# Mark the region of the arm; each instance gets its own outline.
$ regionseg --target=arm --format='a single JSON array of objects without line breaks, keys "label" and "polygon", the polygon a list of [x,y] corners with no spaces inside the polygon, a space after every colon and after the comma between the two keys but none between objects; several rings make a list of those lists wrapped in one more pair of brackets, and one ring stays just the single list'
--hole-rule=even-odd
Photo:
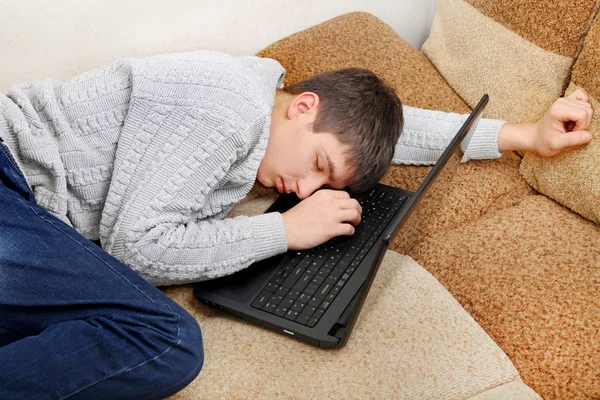
[{"label": "arm", "polygon": [[[250,217],[242,216],[230,219],[181,222],[163,222],[150,229],[132,232],[131,241],[127,244],[123,261],[154,285],[167,285],[187,283],[212,279],[231,274],[247,267],[257,261],[285,252],[287,248],[285,225],[281,213],[269,213]],[[146,223],[151,221],[144,219]]]},{"label": "arm", "polygon": [[[552,156],[559,153],[563,148],[587,143],[592,138],[587,129],[590,125],[593,112],[586,93],[581,90],[577,90],[567,97],[558,99],[538,122],[513,124],[500,120],[482,118],[461,143],[463,154],[462,162],[474,159],[491,159],[500,157],[503,152],[512,150],[533,151],[542,156]],[[468,116],[459,114],[419,109],[404,106],[405,127],[396,146],[392,163],[401,164],[431,165],[436,162]]]},{"label": "arm", "polygon": [[[396,145],[392,163],[398,164],[433,165],[444,151],[449,143],[468,117],[468,115],[427,110],[404,106],[404,129]],[[487,119],[482,118],[462,142],[461,147],[464,154],[462,163],[472,159],[489,159],[501,157],[502,153],[498,151],[498,139],[500,130],[506,122],[501,120]]]}]

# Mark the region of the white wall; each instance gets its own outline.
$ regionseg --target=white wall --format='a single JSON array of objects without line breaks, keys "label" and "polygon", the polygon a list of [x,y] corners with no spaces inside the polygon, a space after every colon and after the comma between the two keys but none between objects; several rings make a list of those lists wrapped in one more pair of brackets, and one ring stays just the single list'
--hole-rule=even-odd
[{"label": "white wall", "polygon": [[271,43],[288,35],[344,13],[361,10],[372,13],[388,24],[413,46],[420,48],[428,34],[435,10],[436,0],[306,0],[300,1],[280,0],[98,0],[0,0],[0,92],[5,93],[12,84],[50,77],[66,80],[75,75],[123,57],[142,56],[196,49],[214,49],[236,55],[254,54]]}]

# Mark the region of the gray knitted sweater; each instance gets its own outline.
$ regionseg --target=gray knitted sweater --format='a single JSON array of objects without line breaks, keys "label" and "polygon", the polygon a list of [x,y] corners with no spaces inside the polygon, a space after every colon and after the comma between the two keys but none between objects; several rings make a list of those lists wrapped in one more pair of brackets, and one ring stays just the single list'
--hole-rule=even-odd
[{"label": "gray knitted sweater", "polygon": [[[199,51],[136,59],[124,59],[76,77],[65,84],[51,79],[14,86],[7,96],[0,95],[0,135],[13,153],[40,205],[90,239],[100,239],[104,248],[155,285],[175,284],[210,279],[232,273],[260,260],[287,251],[285,228],[281,213],[272,213],[250,217],[224,218],[228,211],[251,190],[267,144],[276,88],[281,87],[285,71],[277,61],[252,57],[233,57],[220,53]],[[467,116],[404,107],[405,129],[396,147],[394,163],[430,164],[436,161]],[[463,143],[464,160],[499,157],[496,140],[503,121],[483,119]]]}]

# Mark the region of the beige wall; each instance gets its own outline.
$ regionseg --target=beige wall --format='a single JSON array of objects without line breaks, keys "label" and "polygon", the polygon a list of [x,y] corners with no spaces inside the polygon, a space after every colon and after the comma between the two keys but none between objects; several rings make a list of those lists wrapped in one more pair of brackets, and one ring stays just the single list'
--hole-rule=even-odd
[{"label": "beige wall", "polygon": [[255,53],[269,44],[292,33],[344,13],[358,10],[371,12],[393,27],[399,34],[415,47],[420,47],[428,33],[435,10],[436,0],[311,0],[297,1],[257,0],[253,1],[233,0],[56,0],[0,0],[0,92],[6,93],[12,84],[50,77],[66,80],[75,75],[122,57],[139,56],[196,49],[213,49],[237,55]]}]

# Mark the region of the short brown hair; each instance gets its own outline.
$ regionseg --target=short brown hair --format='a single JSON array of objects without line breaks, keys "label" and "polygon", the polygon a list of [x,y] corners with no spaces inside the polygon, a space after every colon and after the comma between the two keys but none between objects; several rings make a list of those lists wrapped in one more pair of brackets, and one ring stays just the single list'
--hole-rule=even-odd
[{"label": "short brown hair", "polygon": [[402,105],[394,89],[386,84],[383,80],[367,69],[347,68],[318,74],[305,80],[283,88],[285,92],[296,95],[306,92],[316,93],[320,99],[318,111],[312,130],[314,133],[327,132],[334,133],[340,142],[351,149],[349,154],[354,172],[354,178],[350,188],[353,192],[363,192],[375,185],[385,173],[392,159],[395,147],[403,127]]}]

